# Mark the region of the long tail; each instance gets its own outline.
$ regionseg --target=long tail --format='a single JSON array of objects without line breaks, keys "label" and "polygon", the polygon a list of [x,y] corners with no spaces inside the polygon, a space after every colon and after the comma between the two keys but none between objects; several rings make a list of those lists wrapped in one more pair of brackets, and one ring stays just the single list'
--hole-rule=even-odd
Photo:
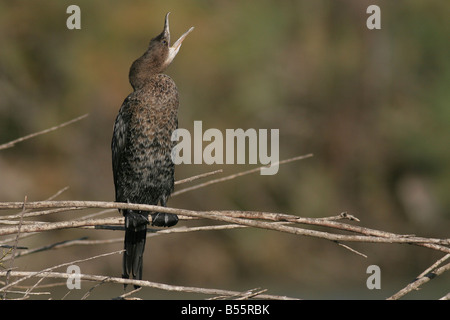
[{"label": "long tail", "polygon": [[[123,272],[122,277],[128,279],[131,273],[134,279],[142,280],[143,256],[145,247],[148,219],[147,215],[129,210],[124,214],[125,218],[125,232],[123,262]],[[139,286],[135,286],[136,289]]]}]

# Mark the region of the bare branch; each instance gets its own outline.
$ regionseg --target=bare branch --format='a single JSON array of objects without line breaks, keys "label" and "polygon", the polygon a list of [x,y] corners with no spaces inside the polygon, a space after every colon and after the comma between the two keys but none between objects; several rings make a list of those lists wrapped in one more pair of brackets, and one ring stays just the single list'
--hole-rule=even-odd
[{"label": "bare branch", "polygon": [[1,150],[13,147],[14,145],[18,143],[35,137],[44,134],[54,131],[61,128],[85,118],[89,115],[87,114],[81,116],[61,124],[35,133],[33,133],[6,143],[0,145],[0,150]]},{"label": "bare branch", "polygon": [[[251,227],[288,233],[298,235],[319,238],[332,241],[356,254],[366,257],[364,254],[348,246],[345,242],[386,243],[409,244],[425,247],[447,253],[445,257],[426,270],[418,279],[394,295],[389,299],[397,299],[417,288],[424,283],[450,269],[450,264],[439,267],[450,255],[450,239],[425,238],[412,235],[398,234],[358,226],[342,222],[346,220],[355,222],[359,221],[356,217],[343,213],[332,217],[316,218],[308,218],[280,213],[241,211],[198,211],[150,205],[126,203],[91,201],[39,201],[37,202],[26,202],[26,211],[24,208],[25,202],[0,202],[0,209],[22,209],[21,214],[9,215],[9,219],[24,219],[29,217],[59,211],[80,210],[90,208],[99,208],[103,209],[100,213],[108,212],[108,210],[127,209],[151,212],[164,212],[177,214],[181,218],[199,218],[224,222],[227,225],[216,225],[197,227],[182,227],[167,229],[149,229],[151,236],[169,233],[236,228]],[[22,221],[22,223],[8,220],[1,220],[5,222],[14,222],[19,224],[0,227],[0,235],[15,234],[22,234],[68,228],[106,228],[123,229],[124,217],[101,218],[93,219],[89,215],[75,220],[51,222]],[[137,280],[118,279],[109,277],[83,275],[82,279],[91,281],[104,282],[111,282],[152,287],[172,291],[192,292],[245,299],[255,295],[259,298],[265,297],[262,292],[255,289],[245,292],[236,292],[187,287],[171,286],[146,282],[136,282]],[[89,241],[85,240],[75,240],[26,251],[25,254],[77,244],[95,244],[105,241],[111,242],[124,241],[119,239]],[[36,273],[27,273],[29,277],[42,277],[46,276],[60,278],[66,277],[67,275],[50,272],[56,267]],[[320,231],[302,228],[299,224],[324,227],[332,231]],[[14,283],[7,285],[0,290],[6,292],[8,288],[24,279],[20,279]],[[19,271],[8,270],[19,276]],[[30,210],[41,210],[23,213]],[[29,296],[25,294],[24,298]]]},{"label": "bare branch", "polygon": [[[200,184],[190,187],[176,191],[172,193],[172,197],[183,193],[201,188],[205,187],[209,185],[218,183],[234,179],[235,178],[253,173],[260,171],[261,168],[264,168],[268,166],[263,166],[249,170],[241,172],[224,177],[216,179]],[[277,162],[271,165],[277,165],[284,164],[295,161],[301,160],[312,157],[314,155],[312,154],[306,154],[308,155],[304,155],[295,157]]]},{"label": "bare branch", "polygon": [[[26,272],[27,275],[23,276],[23,278],[19,279],[14,282],[5,285],[4,287],[0,288],[0,292],[5,291],[9,288],[14,286],[19,283],[27,279],[37,276],[37,277],[41,277],[42,274],[45,274],[55,269],[66,266],[95,259],[115,254],[123,252],[123,250],[118,250],[120,251],[116,251],[99,255],[91,257],[85,259],[81,259],[62,264],[47,268],[43,270],[35,272]],[[13,272],[13,271],[9,270],[8,271],[0,272],[0,275]],[[70,274],[65,273],[67,279],[71,274]]]},{"label": "bare branch", "polygon": [[[230,297],[244,297],[249,295],[249,291],[242,292],[227,290],[195,287],[171,285],[142,280],[126,279],[114,277],[106,277],[102,275],[96,275],[80,274],[80,280],[93,281],[97,282],[136,285],[142,287],[148,287],[168,291],[192,293],[210,295],[218,295]],[[48,271],[36,272],[11,271],[11,276],[25,277],[20,279],[36,277],[40,277],[60,279],[67,279],[72,276],[72,274]],[[261,299],[291,300],[295,300],[297,299],[285,296],[262,294],[263,290],[259,292],[256,292],[254,297]],[[5,271],[0,272],[0,276],[4,276]],[[0,288],[1,292],[5,288]]]},{"label": "bare branch", "polygon": [[188,178],[183,179],[181,180],[175,181],[175,185],[181,184],[194,181],[198,179],[210,176],[218,173],[222,173],[223,171],[224,170],[221,169],[217,170],[201,174]]},{"label": "bare branch", "polygon": [[450,270],[450,263],[447,264],[441,267],[437,267],[450,258],[450,254],[447,254],[442,258],[437,261],[418,276],[413,282],[409,284],[404,288],[399,291],[395,294],[388,298],[388,300],[397,300],[405,295],[410,292],[418,289],[421,285],[442,274],[445,272]]},{"label": "bare branch", "polygon": [[[71,240],[67,240],[32,249],[27,250],[23,250],[17,254],[16,253],[16,258],[22,257],[27,255],[49,250],[59,249],[79,245],[95,245],[104,244],[119,243],[123,242],[123,237],[111,239],[103,240],[87,240],[87,237],[82,237],[82,238]],[[154,230],[148,230],[149,234],[148,237],[158,236],[158,235],[174,233],[182,233],[204,231],[208,231],[221,230],[241,228],[246,228],[246,226],[234,224],[227,225],[206,226],[196,227],[173,227],[175,228],[157,230],[155,233]],[[119,230],[124,230],[124,226],[121,226],[106,228],[101,225],[96,227],[95,225],[96,229]],[[29,248],[23,247],[20,249],[27,249]],[[10,259],[4,259],[4,261],[8,261]]]},{"label": "bare branch", "polygon": [[[236,212],[230,211],[210,211],[204,212],[151,205],[95,201],[41,201],[27,203],[27,207],[36,209],[41,208],[72,207],[97,208],[114,208],[138,210],[153,212],[164,212],[219,221],[284,232],[293,234],[320,238],[332,241],[346,242],[395,243],[404,243],[420,245],[444,252],[450,253],[450,248],[445,247],[450,244],[450,239],[425,238],[408,235],[400,235],[377,230],[359,227],[325,219],[304,218],[277,213],[251,212],[240,212],[236,213],[247,218],[238,218],[231,216]],[[113,224],[118,225],[123,224],[123,218],[106,218],[104,219],[97,219],[77,220],[22,226],[22,232],[32,232],[68,228],[91,226],[102,224]],[[364,235],[351,235],[337,234],[272,223],[264,221],[251,220],[263,218],[276,221],[284,221],[309,224],[356,232]],[[5,202],[0,204],[0,209],[11,209],[23,207],[23,202]],[[0,228],[0,235],[16,233],[19,228],[15,226]]]}]

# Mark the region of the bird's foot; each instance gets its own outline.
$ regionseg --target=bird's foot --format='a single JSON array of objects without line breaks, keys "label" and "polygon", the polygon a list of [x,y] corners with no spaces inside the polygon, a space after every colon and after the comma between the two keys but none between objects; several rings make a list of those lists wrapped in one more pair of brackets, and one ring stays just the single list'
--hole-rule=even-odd
[{"label": "bird's foot", "polygon": [[178,221],[178,216],[175,214],[165,213],[159,212],[157,213],[151,214],[152,220],[152,226],[165,227],[170,227],[176,225]]}]

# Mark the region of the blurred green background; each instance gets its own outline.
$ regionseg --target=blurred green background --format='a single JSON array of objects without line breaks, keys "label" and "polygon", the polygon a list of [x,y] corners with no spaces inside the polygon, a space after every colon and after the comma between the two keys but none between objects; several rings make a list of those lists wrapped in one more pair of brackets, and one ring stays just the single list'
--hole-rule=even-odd
[{"label": "blurred green background", "polygon": [[[194,120],[203,120],[203,128],[280,129],[280,160],[313,152],[313,158],[281,166],[278,174],[271,176],[251,175],[180,195],[169,200],[168,206],[199,210],[222,209],[280,212],[307,217],[331,216],[345,211],[360,218],[362,226],[398,233],[448,239],[450,222],[450,106],[450,76],[449,1],[395,1],[332,0],[262,1],[26,1],[0,1],[0,144],[89,113],[89,117],[73,125],[19,144],[0,153],[0,201],[44,200],[65,186],[71,187],[57,199],[112,201],[114,196],[111,166],[110,144],[113,124],[120,105],[131,90],[127,73],[132,62],[144,52],[150,39],[162,31],[165,12],[170,11],[172,42],[192,25],[196,28],[186,39],[178,55],[166,72],[176,81],[180,94],[179,126],[192,130]],[[155,282],[236,290],[256,287],[269,288],[269,293],[290,295],[301,298],[385,298],[402,288],[443,254],[409,245],[349,244],[369,256],[365,259],[328,241],[300,237],[263,230],[240,229],[236,230],[170,235],[150,239],[147,244],[144,278]],[[41,257],[17,259],[16,264],[23,270],[33,270],[122,248],[121,242],[107,246],[80,247],[43,253]],[[122,237],[120,232],[66,230],[45,233],[23,242],[31,247],[87,235],[91,239]],[[255,167],[244,165],[179,165],[176,169],[176,180],[220,168],[229,174]],[[121,275],[121,257],[117,255],[83,264],[82,273]],[[424,286],[420,293],[409,294],[410,298],[439,298],[448,292],[450,282],[448,273]],[[366,268],[373,263],[379,265],[382,273],[382,290],[366,289]],[[66,9],[72,3],[81,7],[81,30],[68,30]],[[366,9],[372,3],[381,7],[381,30],[368,30]],[[145,289],[149,298],[174,297],[163,292]],[[105,296],[120,295],[123,288],[117,286]],[[46,219],[65,219],[69,217],[54,215]]]}]

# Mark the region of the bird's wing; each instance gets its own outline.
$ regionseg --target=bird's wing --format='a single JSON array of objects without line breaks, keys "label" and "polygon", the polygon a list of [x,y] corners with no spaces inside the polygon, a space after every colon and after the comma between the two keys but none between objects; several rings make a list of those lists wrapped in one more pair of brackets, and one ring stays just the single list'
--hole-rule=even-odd
[{"label": "bird's wing", "polygon": [[129,110],[131,102],[128,96],[122,105],[116,118],[113,131],[113,135],[111,144],[112,158],[112,166],[114,179],[114,183],[117,184],[117,178],[119,174],[121,160],[125,147],[127,138],[128,124]]}]

